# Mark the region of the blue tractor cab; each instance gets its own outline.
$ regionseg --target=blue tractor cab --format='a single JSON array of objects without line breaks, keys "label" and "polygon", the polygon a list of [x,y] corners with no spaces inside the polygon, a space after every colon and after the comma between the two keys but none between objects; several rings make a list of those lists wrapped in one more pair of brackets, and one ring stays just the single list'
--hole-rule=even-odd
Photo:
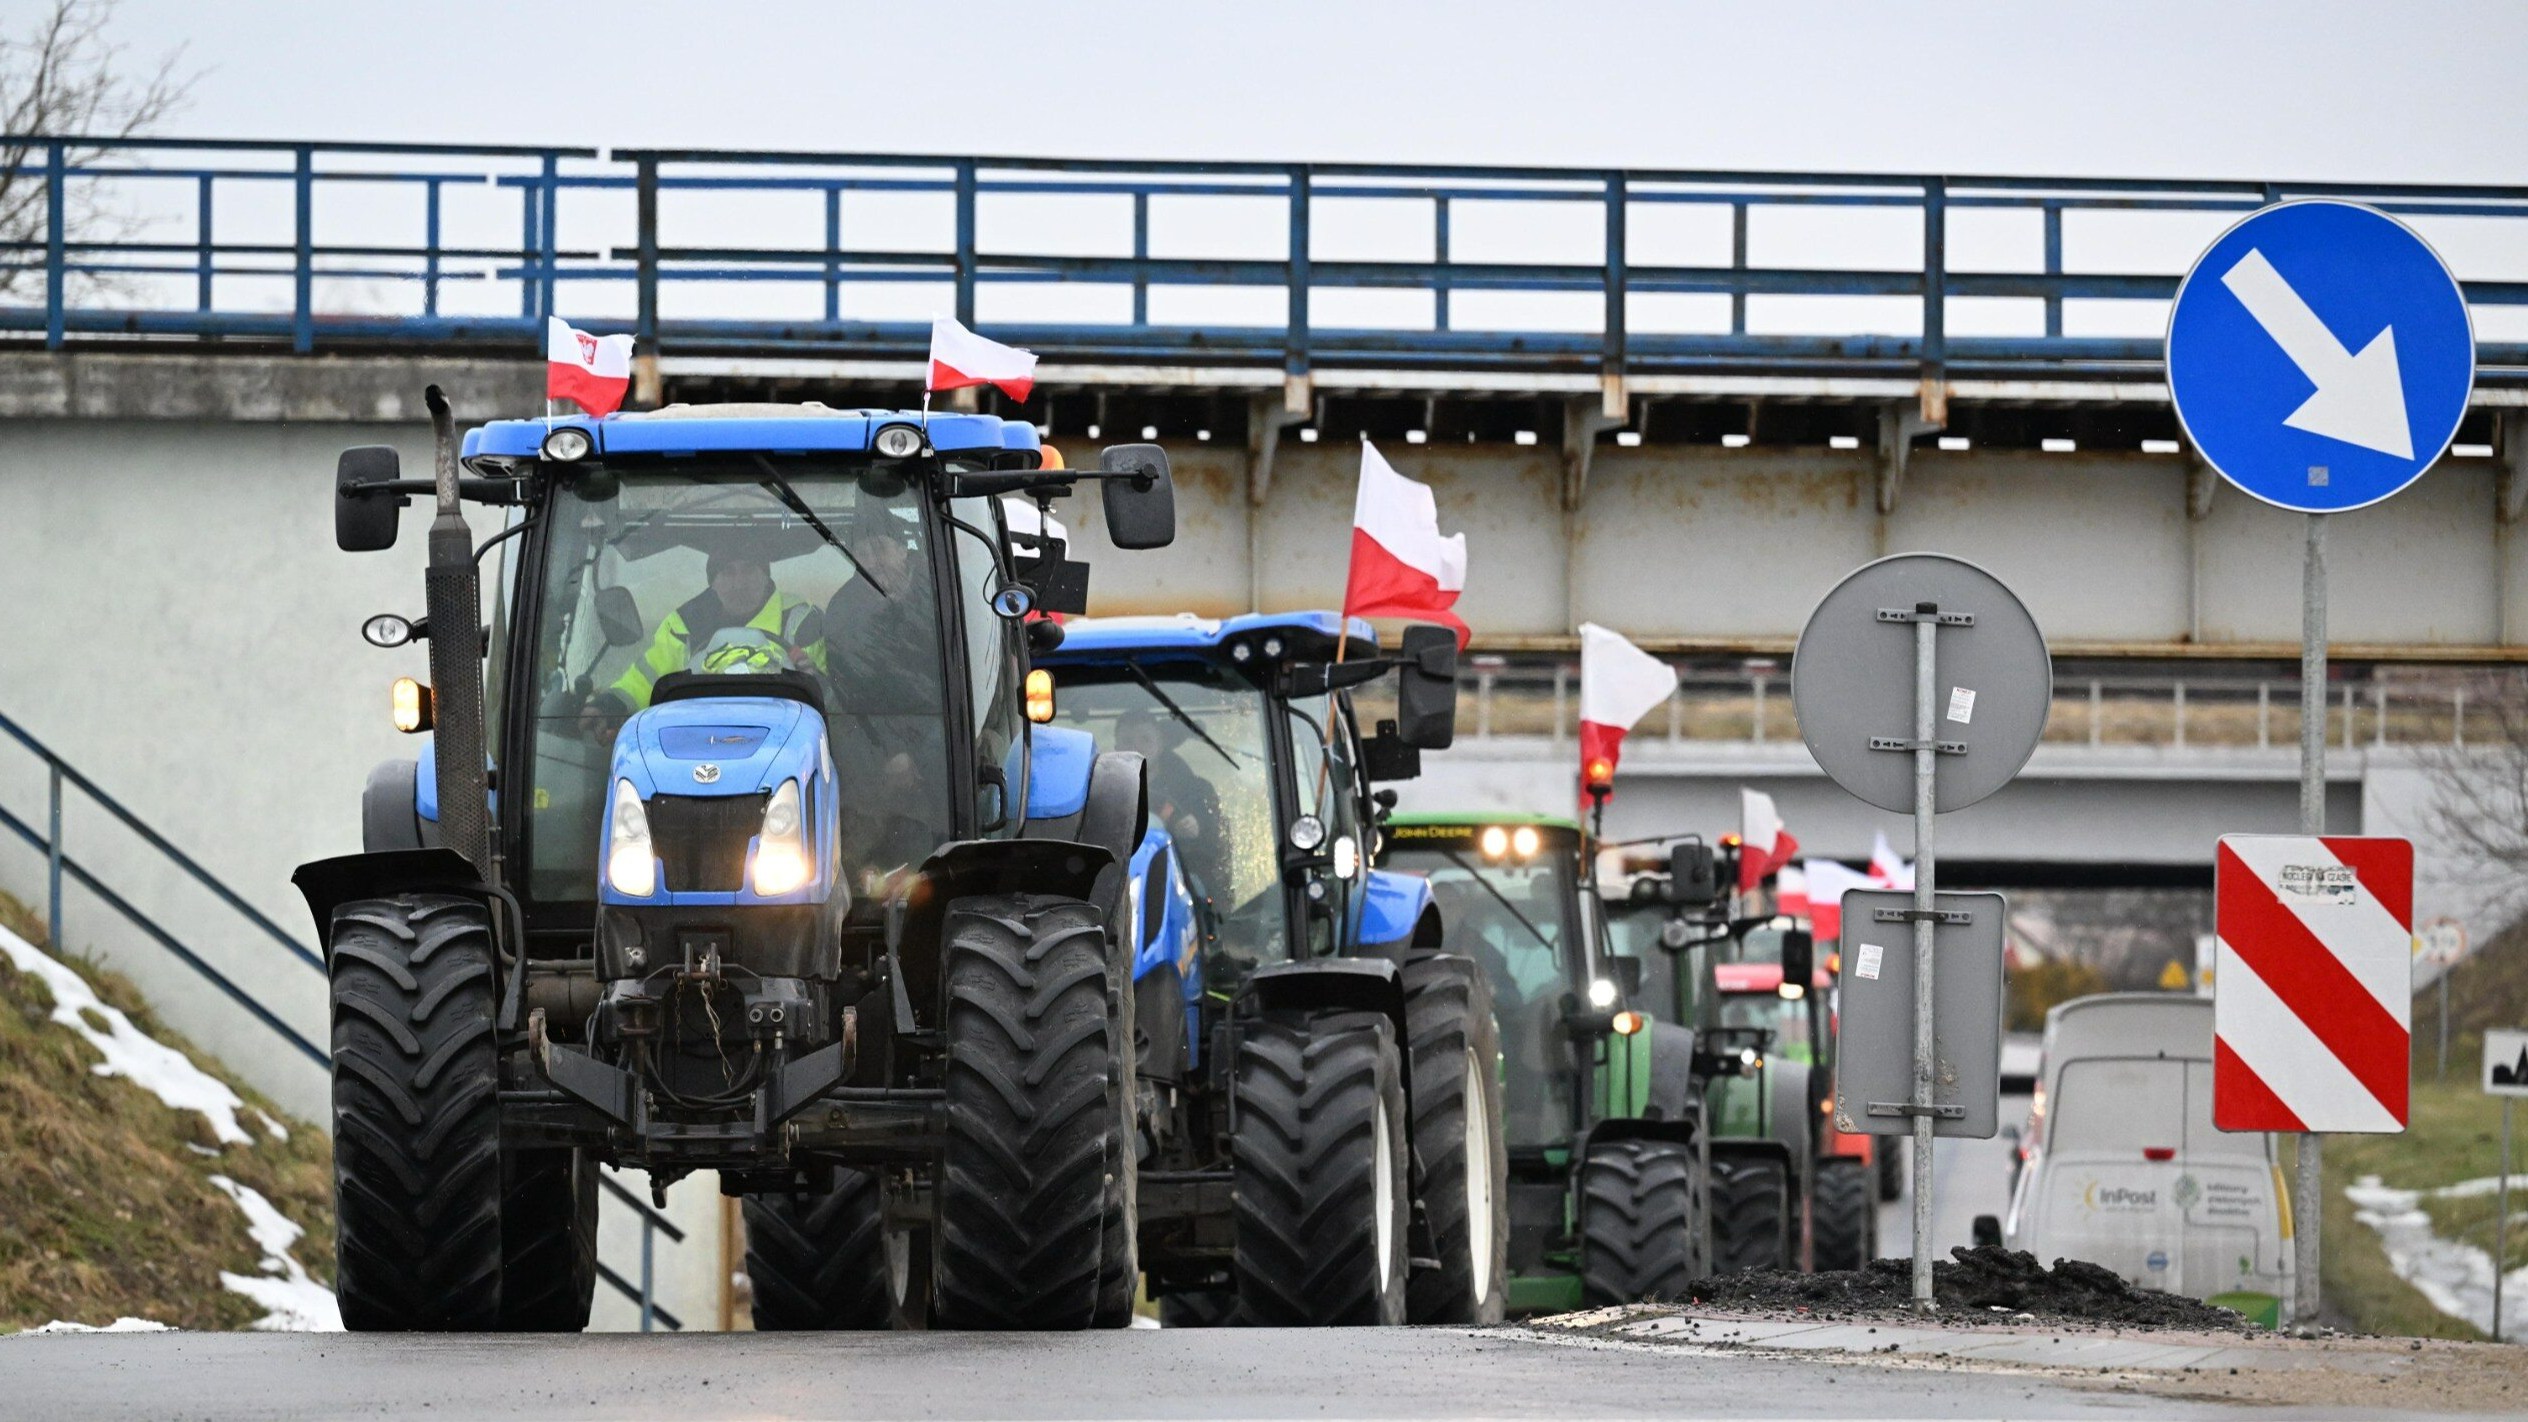
[{"label": "blue tractor cab", "polygon": [[[1059,468],[1028,424],[986,416],[784,406],[682,406],[609,417],[494,421],[463,436],[434,388],[435,477],[404,480],[391,447],[347,450],[336,475],[337,542],[348,552],[390,547],[411,496],[434,498],[425,617],[372,616],[362,632],[381,646],[427,639],[432,683],[398,686],[398,725],[430,736],[417,758],[379,767],[363,799],[364,851],[302,866],[299,876],[333,971],[342,1309],[352,1328],[577,1328],[590,1303],[596,1166],[646,1168],[656,1187],[700,1169],[744,1199],[758,1328],[1120,1326],[1138,1275],[1132,1190],[1134,977],[1148,866],[1167,852],[1147,835],[1140,762],[1029,716],[1030,659],[1061,636],[1039,612],[1077,611],[1088,574],[1055,535],[1047,502],[1093,480],[1117,548],[1157,548],[1173,536],[1169,463],[1156,445],[1114,446],[1092,470]],[[500,511],[507,526],[479,544],[460,511],[467,501]],[[485,629],[477,567],[489,566],[495,614]]]},{"label": "blue tractor cab", "polygon": [[[1446,747],[1454,731],[1456,640],[1443,628],[1409,628],[1399,648],[1383,649],[1367,623],[1323,611],[1231,617],[1106,618],[1071,622],[1038,663],[1051,672],[1054,722],[1144,764],[1151,825],[1144,903],[1181,893],[1193,910],[1196,952],[1172,938],[1136,961],[1142,1259],[1168,1321],[1302,1324],[1496,1320],[1502,1311],[1504,1225],[1497,1042],[1485,979],[1469,960],[1439,951],[1440,925],[1423,881],[1370,868],[1395,795],[1373,785],[1418,775],[1421,751]],[[1392,712],[1369,710],[1392,677]]]}]

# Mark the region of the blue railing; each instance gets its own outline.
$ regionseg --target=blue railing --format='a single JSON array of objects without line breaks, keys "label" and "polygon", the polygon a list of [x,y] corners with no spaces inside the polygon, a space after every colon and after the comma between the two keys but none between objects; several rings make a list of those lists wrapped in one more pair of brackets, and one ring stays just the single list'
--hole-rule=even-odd
[{"label": "blue railing", "polygon": [[[2160,346],[2148,305],[2173,297],[2179,264],[2222,222],[2273,200],[2322,196],[2364,200],[2453,239],[2472,305],[2528,307],[2528,270],[2499,270],[2500,254],[2528,252],[2528,188],[1331,164],[1183,163],[665,150],[0,138],[0,177],[43,184],[48,222],[42,239],[0,244],[0,331],[41,332],[46,345],[132,335],[286,341],[297,351],[416,341],[532,352],[548,313],[640,335],[648,352],[918,359],[930,314],[951,314],[1062,360],[1240,366],[1302,374],[1322,365],[1640,374],[1713,372],[2084,377],[2154,375]],[[2527,383],[2528,322],[2510,322],[2479,346],[2488,381]],[[128,190],[123,230],[83,234],[67,219]],[[1827,210],[1850,229],[1893,214],[1876,244],[1798,224]],[[1358,302],[1398,292],[1410,308],[1371,318]],[[2178,222],[2184,241],[2136,236],[2135,222]],[[1069,286],[1070,310],[1045,308],[1046,286]]]},{"label": "blue railing", "polygon": [[[45,767],[47,787],[46,822],[41,830],[0,804],[0,823],[46,859],[45,909],[48,944],[55,952],[64,948],[65,886],[73,883],[89,892],[320,1068],[330,1068],[329,1053],[292,1027],[255,996],[107,884],[65,850],[65,790],[75,790],[257,930],[321,976],[326,970],[322,956],[295,938],[11,718],[0,713],[0,731],[36,757]],[[637,1286],[600,1262],[599,1277],[640,1308],[640,1331],[652,1331],[654,1323],[681,1330],[681,1319],[656,1303],[654,1285],[655,1236],[662,1233],[679,1244],[687,1237],[680,1228],[609,1176],[600,1175],[600,1183],[640,1218],[642,1228],[640,1278]]]}]

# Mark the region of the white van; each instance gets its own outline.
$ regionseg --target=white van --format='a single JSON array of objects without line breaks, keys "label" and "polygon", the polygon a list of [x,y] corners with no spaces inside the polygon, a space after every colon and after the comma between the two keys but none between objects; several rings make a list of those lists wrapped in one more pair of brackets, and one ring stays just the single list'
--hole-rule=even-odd
[{"label": "white van", "polygon": [[2021,1132],[2003,1242],[2047,1262],[2072,1257],[2111,1269],[2134,1284],[2206,1299],[2271,1327],[2288,1315],[2293,1285],[2290,1208],[2271,1135],[2220,1133],[2212,1124],[2213,1006],[2209,999],[2151,993],[2089,996],[2059,1005],[2048,1014],[2029,1121]]}]

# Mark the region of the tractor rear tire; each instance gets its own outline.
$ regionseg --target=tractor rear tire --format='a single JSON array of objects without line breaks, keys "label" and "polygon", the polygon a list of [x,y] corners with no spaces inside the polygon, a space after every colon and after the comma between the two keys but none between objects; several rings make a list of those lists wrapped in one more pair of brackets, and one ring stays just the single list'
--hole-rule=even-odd
[{"label": "tractor rear tire", "polygon": [[886,1250],[883,1189],[877,1176],[856,1170],[840,1169],[834,1190],[812,1194],[763,1194],[744,1197],[745,1267],[751,1286],[753,1325],[757,1331],[866,1331],[891,1329],[898,1321],[897,1281]]},{"label": "tractor rear tire", "polygon": [[1850,1157],[1831,1157],[1820,1162],[1812,1210],[1811,1233],[1812,1261],[1816,1271],[1862,1270],[1875,1255],[1877,1205],[1869,1163]]},{"label": "tractor rear tire", "polygon": [[1270,1326],[1391,1325],[1407,1321],[1409,1186],[1408,1133],[1400,1056],[1391,1019],[1371,1012],[1277,1013],[1251,1026],[1238,1045],[1233,1164],[1234,1272],[1242,1322]]},{"label": "tractor rear tire", "polygon": [[503,1331],[576,1333],[587,1328],[597,1276],[598,1165],[586,1152],[573,1148],[507,1151],[502,1157],[503,1194],[501,1212],[503,1248],[500,1327]]},{"label": "tractor rear tire", "polygon": [[493,948],[488,914],[481,903],[452,895],[410,894],[346,903],[335,912],[329,953],[338,1294],[344,1325],[352,1331],[483,1331],[501,1327],[503,1243]]},{"label": "tractor rear tire", "polygon": [[1113,1097],[1116,1055],[1130,1052],[1129,1040],[1117,1041],[1110,1015],[1108,930],[1101,914],[1087,902],[1048,895],[971,896],[951,902],[943,918],[941,972],[945,987],[946,1133],[937,1190],[933,1318],[940,1327],[976,1329],[1082,1329],[1096,1321],[1104,1269],[1109,1175],[1118,1121]]},{"label": "tractor rear tire", "polygon": [[1412,1149],[1420,1170],[1417,1188],[1439,1267],[1415,1269],[1407,1286],[1410,1322],[1481,1325],[1501,1322],[1506,1308],[1508,1225],[1507,1153],[1502,1137],[1498,1033],[1488,981],[1476,962],[1460,955],[1420,951],[1406,958],[1403,974],[1412,1066]]},{"label": "tractor rear tire", "polygon": [[1724,1158],[1716,1153],[1712,1165],[1712,1264],[1715,1274],[1790,1268],[1790,1194],[1787,1168],[1781,1160],[1762,1158]]},{"label": "tractor rear tire", "polygon": [[1219,1327],[1234,1322],[1237,1308],[1237,1295],[1229,1289],[1184,1290],[1165,1295],[1159,1300],[1159,1322],[1163,1328]]},{"label": "tractor rear tire", "polygon": [[1618,1139],[1591,1146],[1580,1175],[1581,1285],[1584,1306],[1598,1306],[1684,1299],[1697,1277],[1696,1234],[1701,1216],[1698,1150],[1690,1144],[1654,1139]]}]

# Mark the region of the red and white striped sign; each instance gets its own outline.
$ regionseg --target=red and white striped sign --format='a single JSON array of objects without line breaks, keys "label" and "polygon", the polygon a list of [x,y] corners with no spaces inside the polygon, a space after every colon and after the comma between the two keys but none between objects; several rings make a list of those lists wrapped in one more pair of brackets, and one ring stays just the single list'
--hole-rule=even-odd
[{"label": "red and white striped sign", "polygon": [[2220,839],[2216,859],[2216,923],[2214,1123],[2221,1130],[2391,1134],[2405,1129],[2408,1113],[2413,850],[2409,840],[2379,837],[2232,835]]}]

